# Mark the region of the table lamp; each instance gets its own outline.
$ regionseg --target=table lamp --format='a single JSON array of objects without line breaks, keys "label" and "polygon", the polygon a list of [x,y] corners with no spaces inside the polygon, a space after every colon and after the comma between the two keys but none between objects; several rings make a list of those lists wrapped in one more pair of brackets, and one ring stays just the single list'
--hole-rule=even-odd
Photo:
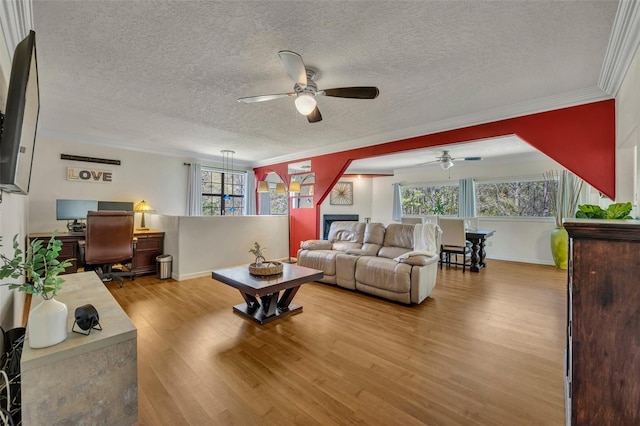
[{"label": "table lamp", "polygon": [[145,212],[151,212],[155,210],[144,200],[143,200],[135,206],[134,209],[135,212],[141,212],[142,214],[140,226],[141,224],[141,228],[137,228],[137,230],[149,230],[149,228],[146,228],[145,221]]}]

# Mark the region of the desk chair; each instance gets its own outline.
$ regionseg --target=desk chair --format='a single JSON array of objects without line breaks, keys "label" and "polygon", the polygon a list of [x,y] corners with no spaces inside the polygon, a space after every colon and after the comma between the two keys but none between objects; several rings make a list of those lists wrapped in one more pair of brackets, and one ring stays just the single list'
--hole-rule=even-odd
[{"label": "desk chair", "polygon": [[133,261],[135,246],[134,235],[134,213],[122,211],[90,211],[87,216],[85,240],[80,242],[81,254],[84,245],[84,263],[90,266],[96,266],[96,272],[104,283],[115,279],[120,282],[120,288],[124,284],[122,276],[127,276],[131,279],[135,278],[133,271],[113,271],[113,265],[129,263]]},{"label": "desk chair", "polygon": [[[463,266],[463,274],[467,265],[471,267],[471,243],[466,240],[465,219],[450,219],[440,218],[438,223],[442,231],[442,241],[440,257],[440,270],[444,262],[448,265],[459,265]],[[462,255],[462,263],[458,262],[458,255]],[[451,254],[455,255],[455,262],[451,261]]]}]

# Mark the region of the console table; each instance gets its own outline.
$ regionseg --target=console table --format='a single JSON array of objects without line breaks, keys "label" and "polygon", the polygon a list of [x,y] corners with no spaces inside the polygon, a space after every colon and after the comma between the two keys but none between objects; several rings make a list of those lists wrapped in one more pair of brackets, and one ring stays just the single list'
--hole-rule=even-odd
[{"label": "console table", "polygon": [[[135,276],[156,273],[156,257],[163,254],[164,242],[164,232],[156,230],[148,230],[146,231],[135,231],[134,235],[137,239],[136,249],[132,265],[132,270]],[[72,266],[66,270],[66,274],[76,273],[81,265],[78,264],[79,253],[78,241],[83,240],[85,236],[81,234],[63,233],[58,233],[55,237],[63,243],[59,258],[61,260],[72,259]],[[53,233],[34,233],[28,235],[28,244],[31,240],[38,239],[48,241]]]},{"label": "console table", "polygon": [[472,243],[471,258],[471,263],[470,272],[479,272],[482,268],[486,266],[485,259],[486,254],[485,247],[486,239],[493,235],[495,231],[493,230],[466,230],[466,239]]},{"label": "console table", "polygon": [[[22,425],[80,424],[131,425],[137,421],[138,413],[137,356],[137,329],[94,272],[65,275],[65,281],[56,299],[66,304],[68,309],[67,329],[68,333],[66,340],[56,345],[38,349],[29,348],[28,335],[23,347],[21,365]],[[87,336],[71,331],[74,320],[75,308],[91,303],[98,312],[102,331],[94,330]],[[39,304],[39,296],[32,299],[32,308]]]}]

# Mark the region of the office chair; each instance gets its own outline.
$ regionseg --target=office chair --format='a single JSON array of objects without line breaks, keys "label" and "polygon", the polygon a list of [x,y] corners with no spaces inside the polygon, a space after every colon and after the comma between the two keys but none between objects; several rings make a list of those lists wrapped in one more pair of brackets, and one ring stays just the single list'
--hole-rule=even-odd
[{"label": "office chair", "polygon": [[[440,270],[444,262],[448,265],[459,265],[463,266],[463,274],[467,266],[471,266],[471,243],[466,240],[465,219],[450,219],[440,218],[438,223],[442,231],[442,242],[440,256]],[[462,263],[458,262],[457,255],[462,255]],[[452,254],[456,256],[456,260],[452,263],[451,258]]]},{"label": "office chair", "polygon": [[85,240],[80,242],[81,254],[84,246],[84,264],[91,266],[96,266],[96,272],[104,283],[116,279],[122,288],[124,282],[121,276],[127,276],[131,279],[135,278],[131,268],[127,271],[113,271],[113,264],[124,264],[132,262],[135,250],[134,231],[134,213],[122,211],[89,211],[87,215],[87,222]]}]

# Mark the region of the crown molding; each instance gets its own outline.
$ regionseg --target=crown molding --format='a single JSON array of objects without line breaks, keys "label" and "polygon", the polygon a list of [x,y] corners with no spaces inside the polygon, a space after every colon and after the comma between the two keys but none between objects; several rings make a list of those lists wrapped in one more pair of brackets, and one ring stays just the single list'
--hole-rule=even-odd
[{"label": "crown molding", "polygon": [[20,41],[28,34],[29,30],[33,28],[33,21],[32,4],[31,0],[16,0],[12,1],[4,1],[0,2],[0,20],[7,50],[8,51],[10,60],[12,60],[15,48]]},{"label": "crown molding", "polygon": [[375,145],[451,130],[522,116],[564,108],[605,100],[613,98],[597,86],[583,89],[496,108],[480,111],[476,113],[443,120],[397,131],[374,135],[368,137],[332,145],[328,145],[310,150],[267,159],[253,163],[253,167],[259,167],[322,155]]},{"label": "crown molding", "polygon": [[610,95],[614,97],[616,96],[632,60],[640,44],[640,3],[636,0],[621,0],[618,7],[613,26],[612,33],[610,38],[598,83],[598,87]]}]

